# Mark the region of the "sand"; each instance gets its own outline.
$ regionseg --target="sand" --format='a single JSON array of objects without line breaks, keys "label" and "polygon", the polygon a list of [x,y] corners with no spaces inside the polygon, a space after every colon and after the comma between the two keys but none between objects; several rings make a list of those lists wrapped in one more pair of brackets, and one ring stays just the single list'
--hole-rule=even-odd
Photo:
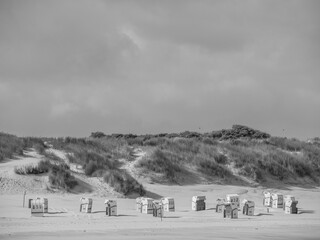
[{"label": "sand", "polygon": [[[60,236],[66,239],[162,239],[166,238],[173,239],[210,239],[214,238],[221,239],[319,239],[320,235],[320,188],[308,189],[295,188],[283,190],[278,190],[285,194],[294,195],[299,202],[299,214],[285,214],[282,209],[270,209],[269,214],[262,204],[262,188],[251,188],[232,186],[212,185],[168,186],[149,184],[146,189],[164,196],[171,196],[175,198],[176,212],[166,213],[162,220],[151,215],[138,213],[135,209],[135,199],[117,199],[118,205],[118,217],[110,217],[105,215],[104,198],[98,197],[93,197],[93,205],[92,214],[79,213],[79,198],[88,195],[57,194],[45,195],[49,200],[49,213],[42,217],[32,217],[30,209],[22,207],[23,194],[9,194],[1,195],[0,216],[0,239],[49,239],[55,239]],[[239,212],[239,219],[223,219],[222,214],[215,213],[215,202],[218,197],[224,197],[226,193],[238,193],[244,199],[254,200],[256,204],[255,216],[246,216]],[[192,195],[206,195],[207,211],[191,212],[191,199]],[[37,196],[27,194],[27,198],[32,198]]]},{"label": "sand", "polygon": [[[91,193],[74,194],[57,192],[53,193],[46,189],[47,176],[23,176],[15,174],[13,170],[16,165],[35,163],[41,159],[36,153],[32,152],[22,159],[9,160],[0,164],[0,239],[56,239],[60,237],[64,239],[181,239],[320,239],[320,188],[304,188],[290,187],[285,189],[236,186],[211,184],[203,185],[188,185],[184,186],[153,184],[146,180],[143,183],[148,192],[156,197],[165,196],[174,197],[176,210],[175,212],[166,213],[162,220],[151,215],[137,213],[135,199],[122,198],[120,194],[116,194],[97,179],[87,179],[77,171],[75,176],[94,186]],[[256,207],[254,216],[247,216],[239,212],[239,219],[224,219],[221,213],[215,213],[216,202],[217,198],[224,198],[228,194],[234,193],[239,194],[241,199],[254,200]],[[268,213],[266,207],[262,206],[263,193],[266,190],[295,196],[298,201],[299,214],[286,215],[282,209],[271,209]],[[49,205],[49,212],[42,217],[31,216],[31,212],[27,205],[23,208],[23,193],[26,189],[27,193],[26,199],[40,197],[48,197]],[[206,195],[206,210],[197,212],[191,210],[191,198],[195,195]],[[118,204],[118,216],[110,217],[105,215],[104,199],[116,199]],[[93,197],[92,213],[88,214],[79,212],[81,197]],[[130,173],[135,174],[132,162],[124,166]]]}]

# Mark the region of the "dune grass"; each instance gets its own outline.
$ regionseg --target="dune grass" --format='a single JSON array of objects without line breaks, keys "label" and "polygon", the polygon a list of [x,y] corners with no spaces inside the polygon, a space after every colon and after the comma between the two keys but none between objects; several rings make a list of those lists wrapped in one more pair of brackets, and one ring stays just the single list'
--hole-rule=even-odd
[{"label": "dune grass", "polygon": [[[142,185],[129,175],[123,170],[119,169],[121,165],[118,159],[124,158],[129,160],[132,158],[131,153],[131,149],[126,141],[108,138],[99,132],[98,134],[94,133],[91,138],[84,139],[82,138],[79,139],[75,138],[57,139],[52,141],[54,146],[57,146],[69,153],[68,156],[70,162],[82,165],[84,172],[87,176],[97,176],[101,177],[117,191],[126,195],[136,192],[141,195],[145,194],[145,191]],[[61,143],[62,140],[65,143]]]},{"label": "dune grass", "polygon": [[75,178],[76,177],[72,176],[69,170],[69,166],[65,164],[61,164],[55,165],[56,164],[52,165],[49,171],[49,181],[52,187],[69,191],[77,185],[78,183]]},{"label": "dune grass", "polygon": [[142,196],[146,194],[146,192],[142,184],[141,184],[125,171],[117,169],[112,169],[114,170],[109,170],[104,172],[103,178],[105,182],[106,182],[116,190],[116,191],[121,192],[125,195],[129,195],[133,193],[136,193]]},{"label": "dune grass", "polygon": [[219,141],[208,139],[202,140],[191,138],[184,138],[172,139],[161,137],[160,142],[152,138],[152,144],[148,143],[154,147],[154,152],[149,156],[140,161],[136,166],[158,173],[162,173],[164,177],[173,182],[177,181],[176,176],[180,174],[183,169],[187,167],[196,167],[197,170],[209,177],[217,177],[224,179],[232,177],[232,174],[227,165],[232,163],[238,169],[240,174],[262,183],[266,181],[271,177],[275,180],[284,181],[295,181],[299,182],[299,178],[308,178],[315,182],[319,182],[320,170],[320,148],[316,145],[309,144],[305,142],[294,139],[279,138],[273,137],[269,139],[255,139],[241,138],[223,141]]},{"label": "dune grass", "polygon": [[0,162],[6,159],[7,158],[13,158],[15,154],[16,155],[23,155],[23,151],[25,147],[25,145],[24,141],[20,138],[16,137],[16,136],[0,132]]},{"label": "dune grass", "polygon": [[[107,135],[101,132],[93,132],[89,138],[54,138],[50,139],[38,138],[19,138],[8,134],[0,133],[0,160],[22,153],[24,148],[33,147],[40,153],[46,155],[44,141],[49,141],[55,148],[63,150],[69,153],[69,161],[83,166],[86,176],[102,176],[108,183],[113,185],[120,192],[127,193],[134,189],[139,192],[139,187],[129,186],[126,179],[131,179],[120,168],[121,164],[119,159],[133,160],[132,147],[143,146],[150,154],[140,160],[136,166],[149,171],[162,174],[169,182],[178,183],[181,175],[188,174],[188,168],[195,170],[209,178],[213,177],[224,179],[233,177],[229,166],[237,168],[239,173],[261,183],[270,179],[281,181],[298,182],[302,179],[307,178],[317,183],[320,177],[320,145],[308,143],[300,140],[277,137],[272,137],[268,134],[242,125],[235,125],[230,129],[210,132],[202,134],[188,131],[171,134],[164,133],[153,135],[115,134]],[[16,170],[22,172],[42,172],[34,167],[27,169]],[[54,156],[46,156],[51,160]],[[139,183],[133,184],[139,186]]]},{"label": "dune grass", "polygon": [[50,169],[52,165],[49,160],[42,160],[37,164],[31,164],[19,166],[16,166],[14,169],[15,173],[21,175],[36,174],[40,174],[47,173]]},{"label": "dune grass", "polygon": [[[320,150],[313,147],[308,146],[301,142],[287,140],[285,145],[283,140],[278,142],[272,140],[273,141],[271,145],[262,143],[252,142],[253,143],[247,142],[246,145],[234,145],[230,143],[223,143],[223,146],[228,153],[231,159],[235,162],[235,166],[240,169],[243,174],[251,177],[256,180],[261,181],[265,180],[264,176],[269,175],[273,176],[274,178],[282,181],[290,179],[308,177],[315,181],[317,181],[319,169],[319,158],[317,158],[319,151]],[[300,144],[300,150],[304,149],[303,152],[299,153],[289,151],[289,149],[293,150],[293,149],[297,150]],[[294,142],[294,146],[290,144]]]},{"label": "dune grass", "polygon": [[206,144],[200,141],[197,141],[193,139],[180,139],[166,139],[157,146],[151,155],[141,159],[137,165],[137,167],[144,168],[154,172],[163,174],[164,178],[172,182],[179,183],[179,175],[186,173],[188,168],[198,169],[197,171],[209,177],[221,178],[225,179],[232,176],[232,174],[229,169],[225,166],[227,164],[228,160],[226,156],[218,152],[217,146]]},{"label": "dune grass", "polygon": [[151,171],[164,174],[164,177],[170,181],[171,182],[176,182],[178,178],[176,178],[178,173],[182,172],[183,167],[181,164],[181,160],[177,154],[173,154],[172,152],[168,152],[158,149],[156,149],[152,154],[150,157],[145,157],[140,160],[137,165],[138,167],[145,168]]}]

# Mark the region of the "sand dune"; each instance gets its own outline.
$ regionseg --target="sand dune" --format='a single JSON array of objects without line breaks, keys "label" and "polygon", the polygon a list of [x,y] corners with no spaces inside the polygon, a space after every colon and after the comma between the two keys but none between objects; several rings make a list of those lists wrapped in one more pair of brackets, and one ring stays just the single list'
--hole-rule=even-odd
[{"label": "sand dune", "polygon": [[[59,192],[54,193],[45,190],[42,184],[46,182],[45,176],[39,176],[40,180],[36,180],[36,176],[22,176],[15,174],[13,170],[14,166],[39,161],[40,157],[32,153],[22,161],[21,159],[11,160],[0,164],[1,181],[0,202],[0,239],[55,239],[59,237],[66,239],[199,239],[319,239],[320,233],[320,188],[300,188],[294,187],[278,189],[274,188],[267,189],[260,187],[252,187],[210,184],[206,185],[189,185],[185,186],[152,184],[147,180],[143,183],[148,192],[153,193],[155,197],[166,196],[174,197],[176,206],[176,212],[166,213],[162,220],[149,215],[138,213],[135,209],[135,199],[128,199],[116,194],[104,187],[98,187],[92,178],[90,183],[79,173],[75,173],[79,178],[95,187],[90,193],[75,194]],[[255,216],[246,216],[239,212],[239,219],[224,219],[221,214],[215,212],[216,199],[224,196],[229,193],[238,193],[242,199],[254,200],[256,204]],[[294,195],[298,201],[299,214],[286,215],[282,209],[271,209],[268,213],[266,208],[262,206],[263,190]],[[49,201],[49,213],[42,217],[32,217],[30,209],[22,206],[24,189],[28,191],[26,198],[47,197]],[[207,199],[206,211],[191,211],[191,199],[193,195],[205,195]],[[116,199],[118,203],[118,217],[105,216],[104,198]],[[89,196],[93,198],[93,208],[91,214],[79,213],[79,199],[84,196]],[[124,168],[129,169],[133,166],[129,162]]]}]

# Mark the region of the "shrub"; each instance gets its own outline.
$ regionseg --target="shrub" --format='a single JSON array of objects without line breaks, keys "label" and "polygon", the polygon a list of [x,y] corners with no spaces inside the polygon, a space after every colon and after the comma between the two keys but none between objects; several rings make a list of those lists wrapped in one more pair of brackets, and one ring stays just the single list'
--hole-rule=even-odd
[{"label": "shrub", "polygon": [[232,129],[224,129],[220,131],[214,131],[210,133],[210,137],[218,139],[217,138],[221,140],[232,140],[241,138],[260,139],[265,139],[270,138],[270,134],[262,132],[258,130],[253,129],[246,126],[240,125],[234,125],[233,124]]},{"label": "shrub", "polygon": [[45,147],[43,143],[37,143],[33,146],[36,151],[40,154],[44,154],[45,152]]},{"label": "shrub", "polygon": [[18,166],[14,168],[15,173],[22,175],[33,174],[38,174],[47,173],[52,166],[52,164],[47,160],[43,160],[36,164],[31,164],[22,166]]},{"label": "shrub", "polygon": [[219,164],[227,164],[228,160],[228,158],[224,155],[219,153],[214,156],[215,161]]},{"label": "shrub", "polygon": [[120,192],[124,194],[124,195],[128,195],[133,193],[137,193],[141,196],[143,196],[146,192],[142,185],[139,183],[132,177],[124,171],[118,170],[110,170],[106,172],[104,176],[104,180],[118,192]]},{"label": "shrub", "polygon": [[24,141],[19,138],[13,135],[8,134],[0,132],[0,161],[2,161],[7,158],[13,158],[15,154],[19,155],[23,155],[23,150],[25,146]]},{"label": "shrub", "polygon": [[95,138],[101,138],[107,136],[102,132],[92,132],[90,136],[90,137]]},{"label": "shrub", "polygon": [[67,165],[63,164],[59,165],[52,165],[52,166],[49,172],[49,181],[51,185],[57,188],[66,190],[68,191],[74,187],[78,184],[74,176],[73,177],[69,171],[69,167]]},{"label": "shrub", "polygon": [[96,162],[94,161],[90,161],[87,165],[86,163],[85,169],[84,171],[87,176],[91,176],[97,169],[98,171],[98,166]]}]

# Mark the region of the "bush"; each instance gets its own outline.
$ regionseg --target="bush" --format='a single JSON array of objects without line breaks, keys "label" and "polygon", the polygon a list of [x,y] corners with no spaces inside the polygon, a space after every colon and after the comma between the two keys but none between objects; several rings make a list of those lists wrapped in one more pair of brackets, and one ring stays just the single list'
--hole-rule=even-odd
[{"label": "bush", "polygon": [[33,146],[36,151],[40,154],[44,154],[45,152],[45,147],[43,143],[37,143]]},{"label": "bush", "polygon": [[224,165],[228,163],[228,159],[225,155],[221,154],[216,154],[214,157],[215,161],[219,164],[223,164]]},{"label": "bush", "polygon": [[47,160],[43,160],[41,161],[35,165],[33,164],[21,166],[18,166],[14,168],[15,173],[22,175],[33,174],[38,174],[47,173],[52,166],[52,164]]},{"label": "bush", "polygon": [[92,132],[90,136],[90,137],[95,138],[101,138],[107,136],[102,132]]},{"label": "bush", "polygon": [[78,184],[74,176],[73,177],[69,171],[69,167],[67,165],[63,164],[59,165],[52,165],[52,166],[49,172],[49,181],[52,186],[61,189],[63,189],[68,191],[73,188]]},{"label": "bush", "polygon": [[90,161],[87,165],[86,163],[85,169],[84,171],[87,176],[91,176],[97,169],[98,171],[98,164],[94,161]]},{"label": "bush", "polygon": [[265,139],[270,138],[270,134],[262,132],[258,130],[253,129],[246,126],[240,125],[234,125],[233,124],[232,129],[224,129],[220,131],[214,131],[209,135],[213,138],[223,140],[233,140],[241,138],[258,139]]},{"label": "bush", "polygon": [[13,158],[15,154],[16,155],[23,155],[23,151],[25,147],[24,141],[17,137],[16,136],[0,132],[0,161],[2,161],[7,158]]},{"label": "bush", "polygon": [[132,177],[124,171],[118,170],[110,170],[106,172],[104,176],[104,180],[118,192],[120,192],[124,194],[124,195],[128,195],[133,193],[137,193],[141,196],[145,195],[146,192],[142,185],[139,183]]}]

